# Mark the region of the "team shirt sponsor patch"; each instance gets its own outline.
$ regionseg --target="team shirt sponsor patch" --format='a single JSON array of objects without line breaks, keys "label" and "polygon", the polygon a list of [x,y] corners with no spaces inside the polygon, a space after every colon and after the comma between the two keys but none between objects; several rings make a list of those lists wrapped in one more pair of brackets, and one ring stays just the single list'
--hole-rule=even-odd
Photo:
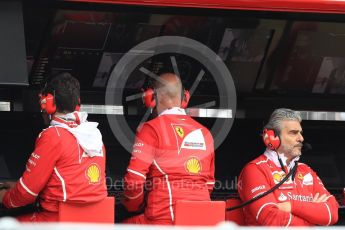
[{"label": "team shirt sponsor patch", "polygon": [[[272,174],[273,179],[275,184],[278,184],[285,176],[286,175],[285,172],[281,171],[273,171]],[[289,178],[288,180],[283,183],[285,184],[291,184],[293,183],[291,179]]]},{"label": "team shirt sponsor patch", "polygon": [[298,179],[303,180],[304,177],[302,173],[298,173],[297,176]]},{"label": "team shirt sponsor patch", "polygon": [[136,141],[133,147],[143,147],[144,145],[144,143],[139,141],[137,143]]},{"label": "team shirt sponsor patch", "polygon": [[134,143],[133,147],[132,154],[138,154],[142,153],[142,150],[144,146],[144,143],[140,141],[138,141]]},{"label": "team shirt sponsor patch", "polygon": [[184,138],[180,148],[183,149],[191,149],[198,150],[196,149],[202,150],[206,150],[206,146],[204,137],[201,131],[201,129],[198,129],[191,132],[187,135]]},{"label": "team shirt sponsor patch", "polygon": [[272,174],[274,181],[276,184],[280,182],[282,179],[282,175],[278,172],[276,172]]},{"label": "team shirt sponsor patch", "polygon": [[199,159],[195,157],[192,157],[188,159],[185,163],[185,168],[188,173],[193,174],[198,174],[200,173],[202,169],[200,160]]},{"label": "team shirt sponsor patch", "polygon": [[34,152],[33,151],[30,157],[27,162],[26,167],[26,171],[31,172],[31,169],[35,167],[36,167],[37,164],[40,158],[40,155],[39,155]]},{"label": "team shirt sponsor patch", "polygon": [[311,202],[313,201],[313,197],[311,194],[310,196],[304,195],[293,194],[292,192],[288,192],[287,195],[289,199],[290,200],[294,200],[304,202]]},{"label": "team shirt sponsor patch", "polygon": [[31,157],[32,157],[37,160],[41,157],[37,154],[33,152],[32,151]]},{"label": "team shirt sponsor patch", "polygon": [[204,150],[206,150],[205,138],[201,130],[201,129],[194,130],[191,132],[187,134],[185,129],[181,125],[177,125],[171,124],[174,130],[175,135],[178,148],[178,154],[180,153],[182,149]]},{"label": "team shirt sponsor patch", "polygon": [[89,166],[86,170],[85,172],[86,176],[86,177],[89,181],[89,184],[98,184],[100,181],[100,167],[96,164],[94,163],[90,165]]},{"label": "team shirt sponsor patch", "polygon": [[283,201],[282,202],[287,200],[288,199],[287,196],[286,196],[281,192],[280,196],[278,198],[279,201]]},{"label": "team shirt sponsor patch", "polygon": [[277,184],[285,177],[285,172],[281,171],[273,171],[272,174],[273,179],[276,185]]},{"label": "team shirt sponsor patch", "polygon": [[285,195],[282,191],[277,199],[282,202],[289,200],[293,200],[303,202],[311,202],[313,201],[313,197],[311,193],[309,197],[308,195],[295,194],[291,192],[287,192]]},{"label": "team shirt sponsor patch", "polygon": [[179,137],[182,138],[184,137],[184,131],[182,127],[178,126],[176,126],[175,129],[176,132]]},{"label": "team shirt sponsor patch", "polygon": [[305,175],[304,174],[303,181],[303,185],[313,185],[313,178],[311,174],[309,173]]},{"label": "team shirt sponsor patch", "polygon": [[265,189],[266,188],[265,185],[261,185],[259,186],[258,186],[251,190],[251,193],[255,193],[256,191]]}]

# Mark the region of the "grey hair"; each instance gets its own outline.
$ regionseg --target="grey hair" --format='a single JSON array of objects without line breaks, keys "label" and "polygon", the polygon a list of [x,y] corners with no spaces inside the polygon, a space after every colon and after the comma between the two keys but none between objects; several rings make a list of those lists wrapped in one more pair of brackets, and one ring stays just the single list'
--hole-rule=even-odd
[{"label": "grey hair", "polygon": [[273,111],[275,112],[272,113],[268,122],[264,127],[264,129],[272,129],[275,131],[276,135],[280,135],[281,129],[281,122],[286,120],[302,122],[302,120],[300,112],[285,108],[280,108]]}]

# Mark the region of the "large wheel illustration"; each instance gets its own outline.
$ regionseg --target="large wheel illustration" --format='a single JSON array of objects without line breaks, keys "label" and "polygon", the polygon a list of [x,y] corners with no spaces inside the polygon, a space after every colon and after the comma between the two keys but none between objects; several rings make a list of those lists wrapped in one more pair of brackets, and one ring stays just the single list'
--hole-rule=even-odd
[{"label": "large wheel illustration", "polygon": [[[144,67],[140,67],[147,58],[167,53],[171,54],[173,53],[185,55],[201,63],[204,69],[201,69],[195,78],[194,82],[190,88],[191,98],[206,70],[212,75],[215,81],[220,98],[219,99],[218,108],[226,113],[231,113],[223,117],[218,117],[210,130],[214,138],[214,145],[216,149],[224,141],[230,130],[233,123],[236,110],[236,93],[234,83],[230,72],[222,60],[211,49],[199,42],[188,38],[175,36],[163,36],[150,39],[141,43],[134,47],[120,59],[114,68],[111,74],[107,85],[105,101],[106,105],[122,105],[124,100],[123,93],[127,79],[134,70],[138,69],[149,77],[154,79],[159,77]],[[129,152],[131,152],[134,136],[135,134],[129,126],[123,115],[108,115],[107,117],[112,131],[115,136],[123,147]],[[178,74],[178,64],[173,56],[171,56],[171,61],[174,68],[174,72]],[[143,121],[147,118],[144,115]],[[136,98],[135,94],[132,98]]]}]

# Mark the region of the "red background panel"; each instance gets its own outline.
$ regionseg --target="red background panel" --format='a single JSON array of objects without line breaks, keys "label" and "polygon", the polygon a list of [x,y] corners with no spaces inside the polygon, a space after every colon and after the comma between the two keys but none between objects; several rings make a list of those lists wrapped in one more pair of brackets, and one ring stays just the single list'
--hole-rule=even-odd
[{"label": "red background panel", "polygon": [[345,13],[345,0],[274,0],[149,0],[145,1],[135,0],[64,0],[70,2],[83,2],[117,4],[137,5],[158,6],[183,7],[202,8],[227,9],[251,10],[272,11],[304,12],[333,13]]}]

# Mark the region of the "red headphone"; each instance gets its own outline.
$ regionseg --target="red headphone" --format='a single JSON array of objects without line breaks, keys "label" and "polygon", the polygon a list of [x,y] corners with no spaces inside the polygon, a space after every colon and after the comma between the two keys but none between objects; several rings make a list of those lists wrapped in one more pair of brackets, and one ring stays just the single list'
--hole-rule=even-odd
[{"label": "red headphone", "polygon": [[[41,110],[46,112],[49,115],[53,114],[56,112],[56,108],[55,99],[53,95],[49,93],[46,95],[39,94],[39,101]],[[79,111],[81,103],[80,98],[78,98],[78,103],[75,108],[75,111]]]},{"label": "red headphone", "polygon": [[[142,98],[144,105],[148,108],[154,108],[156,105],[156,93],[154,89],[150,88],[149,88],[145,91],[144,92]],[[182,92],[181,101],[181,105],[180,107],[184,109],[187,108],[190,98],[190,94],[188,90],[183,89]]]},{"label": "red headphone", "polygon": [[49,93],[46,95],[39,94],[39,100],[41,111],[45,111],[48,115],[54,114],[56,112],[56,108],[55,99],[53,95]]},{"label": "red headphone", "polygon": [[76,109],[74,110],[79,112],[80,110],[81,105],[81,101],[79,97],[78,99],[78,103],[75,108]]},{"label": "red headphone", "polygon": [[279,136],[277,135],[273,129],[264,129],[263,132],[263,136],[262,134],[263,140],[264,142],[268,149],[269,148],[271,150],[277,150],[280,146],[281,142]]},{"label": "red headphone", "polygon": [[189,99],[190,101],[190,95],[189,91],[184,89],[183,92],[183,93],[181,101],[181,108],[182,108],[184,109],[188,107]]}]

